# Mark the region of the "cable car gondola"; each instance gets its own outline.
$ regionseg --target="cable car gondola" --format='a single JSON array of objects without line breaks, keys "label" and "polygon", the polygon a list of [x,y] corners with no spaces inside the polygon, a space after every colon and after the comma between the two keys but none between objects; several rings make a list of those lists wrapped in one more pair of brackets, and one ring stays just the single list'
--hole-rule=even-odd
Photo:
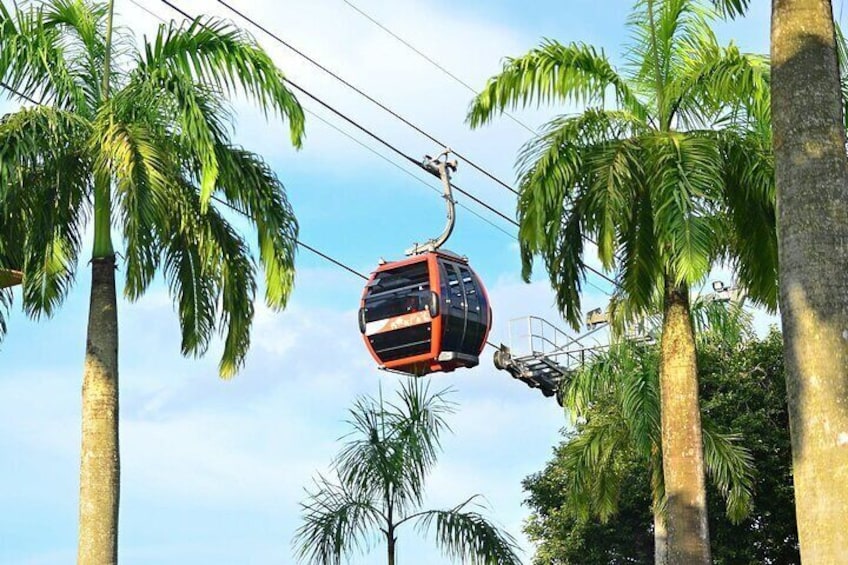
[{"label": "cable car gondola", "polygon": [[372,274],[363,292],[359,313],[359,326],[367,347],[381,368],[419,376],[434,372],[449,372],[459,367],[472,367],[477,365],[492,323],[492,313],[484,286],[464,257],[440,248],[453,231],[455,215],[454,203],[451,195],[450,170],[455,170],[456,163],[427,159],[428,169],[441,177],[445,188],[444,196],[447,203],[447,226],[440,236],[422,245],[417,245],[407,251],[408,259],[382,263]]}]

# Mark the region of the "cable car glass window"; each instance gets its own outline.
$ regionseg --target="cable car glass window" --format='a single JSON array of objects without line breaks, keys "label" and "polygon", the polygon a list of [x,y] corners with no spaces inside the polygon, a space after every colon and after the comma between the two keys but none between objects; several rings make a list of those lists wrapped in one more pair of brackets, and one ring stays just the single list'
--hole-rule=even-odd
[{"label": "cable car glass window", "polygon": [[455,265],[450,263],[445,263],[445,268],[447,276],[448,296],[452,308],[460,309],[464,309],[464,301],[463,290],[461,283],[460,276]]},{"label": "cable car glass window", "polygon": [[426,260],[381,273],[380,272],[369,286],[365,301],[365,322],[381,320],[426,309],[430,295],[429,272]]},{"label": "cable car glass window", "polygon": [[468,268],[460,266],[459,268],[465,293],[465,297],[467,304],[468,312],[480,312],[480,297],[479,292],[472,275]]}]

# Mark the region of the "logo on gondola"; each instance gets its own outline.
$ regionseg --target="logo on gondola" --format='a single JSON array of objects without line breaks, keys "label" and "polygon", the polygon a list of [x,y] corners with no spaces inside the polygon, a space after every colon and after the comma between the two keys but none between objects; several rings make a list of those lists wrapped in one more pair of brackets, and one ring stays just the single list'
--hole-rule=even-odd
[{"label": "logo on gondola", "polygon": [[367,323],[365,333],[368,336],[385,332],[393,331],[430,322],[432,319],[428,311],[424,310],[383,320],[375,321]]}]

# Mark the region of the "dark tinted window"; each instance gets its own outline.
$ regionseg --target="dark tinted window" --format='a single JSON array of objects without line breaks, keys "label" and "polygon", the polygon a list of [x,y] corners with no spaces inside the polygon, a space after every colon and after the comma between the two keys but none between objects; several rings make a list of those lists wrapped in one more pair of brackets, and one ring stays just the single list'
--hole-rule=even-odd
[{"label": "dark tinted window", "polygon": [[429,274],[427,262],[423,261],[378,274],[374,281],[370,282],[365,301],[365,318],[366,322],[385,319],[426,309],[430,295]]},{"label": "dark tinted window", "polygon": [[460,266],[459,269],[462,279],[463,287],[465,291],[465,297],[469,312],[480,312],[480,293],[473,276],[468,268]]}]

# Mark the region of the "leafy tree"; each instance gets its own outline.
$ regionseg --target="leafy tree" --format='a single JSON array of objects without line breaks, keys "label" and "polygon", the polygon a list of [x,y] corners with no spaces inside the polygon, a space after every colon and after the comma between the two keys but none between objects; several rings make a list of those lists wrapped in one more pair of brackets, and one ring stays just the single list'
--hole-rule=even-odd
[{"label": "leafy tree", "polygon": [[[657,347],[621,340],[600,357],[577,372],[561,385],[561,399],[578,426],[578,431],[562,450],[563,463],[569,470],[566,486],[569,502],[586,518],[594,514],[604,521],[617,511],[621,490],[630,486],[621,473],[637,460],[650,475],[651,505],[654,522],[656,564],[667,563],[667,531],[665,517],[666,498],[661,445],[658,355]],[[735,523],[745,517],[750,505],[751,468],[750,453],[738,444],[738,436],[721,433],[708,417],[704,420],[703,443],[707,472],[726,499],[727,514]],[[710,300],[696,300],[692,306],[700,343],[716,342],[732,346],[740,342],[748,328],[746,314],[738,304],[729,306]]]},{"label": "leafy tree", "polygon": [[[717,564],[800,563],[794,515],[789,434],[787,428],[782,343],[780,334],[773,330],[764,340],[750,338],[731,344],[708,335],[701,343],[699,357],[702,409],[705,420],[720,424],[727,433],[739,435],[743,444],[750,452],[754,469],[751,489],[753,496],[746,517],[737,522],[722,516],[722,506],[728,506],[719,486],[707,485],[713,560]],[[615,452],[616,471],[624,488],[618,490],[614,511],[604,519],[573,501],[574,468],[568,456],[571,446],[584,430],[578,426],[554,452],[554,457],[541,472],[527,478],[524,483],[532,513],[525,526],[525,532],[538,545],[534,564],[565,564],[654,563],[651,474],[632,444],[627,444]],[[588,407],[585,420],[590,423],[598,414],[604,416],[608,408],[603,403]]]},{"label": "leafy tree", "polygon": [[602,51],[584,44],[565,45],[548,40],[525,56],[507,60],[501,73],[492,78],[473,103],[468,118],[474,128],[509,108],[542,103],[576,103],[586,106],[582,114],[557,116],[519,153],[519,237],[525,279],[530,277],[534,256],[542,256],[562,314],[575,326],[580,322],[580,288],[585,275],[584,238],[596,240],[598,256],[606,271],[617,271],[618,309],[634,317],[649,311],[657,303],[664,304],[660,374],[663,466],[667,491],[670,559],[675,562],[702,563],[710,562],[698,397],[696,350],[690,313],[689,289],[703,280],[719,257],[731,261],[752,298],[775,306],[777,256],[774,230],[773,181],[768,124],[768,62],[762,57],[743,54],[734,46],[720,47],[708,24],[713,14],[694,0],[639,0],[629,22],[633,38],[623,73],[615,69]]},{"label": "leafy tree", "polygon": [[435,528],[436,541],[446,556],[464,563],[494,565],[519,564],[514,540],[469,507],[477,495],[448,510],[419,510],[423,501],[425,480],[435,464],[440,448],[440,434],[448,429],[445,417],[454,411],[454,405],[446,399],[447,390],[431,394],[424,380],[409,379],[398,391],[398,403],[389,403],[383,399],[359,398],[350,412],[348,441],[333,462],[332,468],[335,475],[332,479],[318,475],[315,489],[302,504],[303,524],[296,532],[295,541],[299,560],[320,565],[340,564],[344,556],[371,547],[374,539],[385,540],[388,565],[395,565],[398,528],[412,522],[419,531],[427,532]]},{"label": "leafy tree", "polygon": [[[119,490],[118,407],[118,326],[115,273],[117,265],[113,234],[120,240],[126,299],[136,300],[146,292],[157,273],[163,274],[178,311],[184,355],[202,356],[217,330],[224,335],[220,374],[229,378],[242,365],[249,345],[257,269],[248,243],[230,224],[215,202],[225,202],[244,213],[255,229],[259,262],[265,271],[266,303],[276,310],[284,307],[292,287],[297,226],[280,181],[260,157],[231,143],[232,116],[226,97],[241,93],[266,112],[289,122],[292,143],[299,146],[303,132],[303,112],[270,57],[247,35],[227,23],[212,19],[160,26],[154,38],[139,49],[112,22],[113,4],[76,0],[51,0],[8,8],[0,3],[0,79],[23,96],[43,103],[0,118],[0,268],[21,270],[23,311],[35,318],[52,315],[71,290],[88,226],[93,229],[91,297],[83,385],[79,558],[80,563],[116,563]],[[11,303],[10,289],[0,289],[0,305]]]},{"label": "leafy tree", "polygon": [[[848,293],[848,244],[848,162],[845,155],[846,137],[845,56],[845,44],[836,33],[831,0],[773,0],[771,34],[774,123],[774,143],[780,261],[780,302],[787,371],[787,383],[799,533],[804,561],[826,563],[842,561],[848,544],[848,488],[848,410],[844,407],[848,393]],[[749,0],[714,0],[732,15],[744,12]]]}]

